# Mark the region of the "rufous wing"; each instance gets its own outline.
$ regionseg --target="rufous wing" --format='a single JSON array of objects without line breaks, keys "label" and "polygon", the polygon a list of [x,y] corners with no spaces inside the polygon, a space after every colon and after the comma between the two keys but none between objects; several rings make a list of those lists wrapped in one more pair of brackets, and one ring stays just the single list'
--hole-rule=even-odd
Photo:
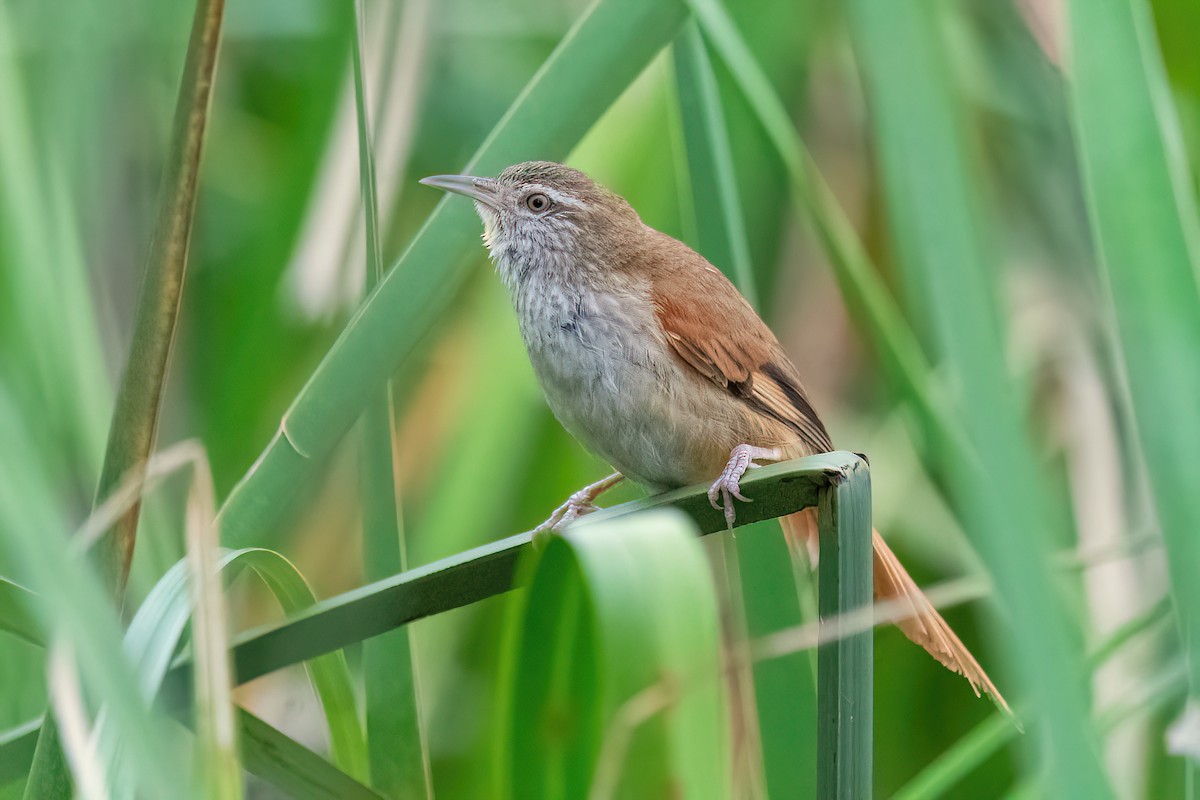
[{"label": "rufous wing", "polygon": [[675,258],[671,269],[656,272],[650,293],[657,319],[674,353],[701,376],[745,402],[749,408],[786,426],[797,436],[806,452],[817,453],[833,449],[825,428],[809,402],[795,370],[773,334],[728,279],[699,255],[687,250],[685,259]]}]

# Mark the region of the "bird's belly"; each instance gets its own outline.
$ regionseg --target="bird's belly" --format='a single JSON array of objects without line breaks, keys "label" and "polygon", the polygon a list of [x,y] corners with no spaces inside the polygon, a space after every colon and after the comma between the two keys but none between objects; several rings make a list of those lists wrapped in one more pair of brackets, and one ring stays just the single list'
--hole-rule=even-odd
[{"label": "bird's belly", "polygon": [[527,337],[531,359],[549,406],[566,429],[590,449],[628,477],[656,491],[713,479],[721,471],[732,447],[739,443],[738,421],[744,418],[728,396],[712,385],[702,385],[645,332],[630,327],[627,321],[620,324],[591,319],[587,325],[553,331],[531,343]]}]

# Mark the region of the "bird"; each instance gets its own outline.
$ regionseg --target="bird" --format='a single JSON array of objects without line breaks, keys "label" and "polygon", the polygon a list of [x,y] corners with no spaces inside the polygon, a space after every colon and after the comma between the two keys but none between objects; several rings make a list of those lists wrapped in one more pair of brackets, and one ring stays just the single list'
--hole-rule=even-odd
[{"label": "bird", "polygon": [[[698,483],[709,484],[708,499],[734,525],[742,475],[753,466],[831,451],[835,448],[792,363],[771,330],[723,273],[686,244],[645,224],[626,199],[597,183],[582,171],[551,161],[530,161],[509,166],[494,177],[435,174],[420,183],[470,198],[483,224],[482,238],[500,279],[508,291],[527,353],[550,410],[570,434],[617,471],[573,494],[539,529],[559,530],[592,510],[601,494],[627,478],[654,493]],[[1009,713],[1009,706],[982,667],[914,582],[877,530],[872,531],[875,600],[899,600],[908,615],[896,623],[906,636]],[[816,548],[816,509],[807,509],[780,520],[791,542]]]}]

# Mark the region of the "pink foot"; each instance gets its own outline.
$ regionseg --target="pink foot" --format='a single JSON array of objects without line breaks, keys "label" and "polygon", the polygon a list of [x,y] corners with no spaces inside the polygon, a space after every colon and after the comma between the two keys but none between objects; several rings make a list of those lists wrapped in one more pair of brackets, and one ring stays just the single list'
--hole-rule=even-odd
[{"label": "pink foot", "polygon": [[707,494],[713,509],[723,510],[729,530],[733,528],[735,517],[734,499],[749,502],[753,502],[740,493],[740,480],[748,469],[759,467],[753,460],[758,459],[777,461],[782,459],[782,452],[777,448],[761,448],[746,444],[740,444],[731,451],[730,459],[722,473],[710,487]]},{"label": "pink foot", "polygon": [[580,517],[598,510],[595,501],[600,495],[621,481],[624,477],[619,473],[615,473],[578,491],[571,495],[568,500],[554,511],[549,518],[535,528],[533,532],[535,536],[544,536],[548,534],[561,532],[572,522]]}]

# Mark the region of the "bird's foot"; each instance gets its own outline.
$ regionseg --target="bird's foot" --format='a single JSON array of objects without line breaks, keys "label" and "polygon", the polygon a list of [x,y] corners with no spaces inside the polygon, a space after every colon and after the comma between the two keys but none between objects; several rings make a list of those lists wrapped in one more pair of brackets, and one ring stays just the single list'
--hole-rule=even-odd
[{"label": "bird's foot", "polygon": [[598,510],[595,501],[600,495],[624,479],[620,473],[615,473],[603,479],[587,486],[573,494],[544,521],[533,530],[534,541],[540,546],[544,545],[550,535],[563,531],[567,526],[580,517]]},{"label": "bird's foot", "polygon": [[756,459],[778,461],[782,459],[782,452],[777,448],[763,448],[741,443],[733,449],[726,467],[718,478],[710,487],[707,494],[713,509],[723,510],[729,530],[733,528],[735,517],[734,499],[749,502],[753,502],[740,493],[740,480],[748,469],[762,466],[754,463]]}]

